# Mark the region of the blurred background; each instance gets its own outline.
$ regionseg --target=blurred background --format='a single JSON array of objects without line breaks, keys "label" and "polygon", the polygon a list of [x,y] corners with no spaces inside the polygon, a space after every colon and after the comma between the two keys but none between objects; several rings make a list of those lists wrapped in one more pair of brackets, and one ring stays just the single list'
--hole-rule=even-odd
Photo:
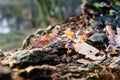
[{"label": "blurred background", "polygon": [[0,49],[2,49],[4,51],[8,51],[16,49],[20,47],[24,38],[29,34],[32,33],[39,28],[44,28],[51,24],[52,25],[58,24],[62,22],[67,18],[70,16],[77,16],[81,14],[81,6],[82,0],[47,0],[0,0]]}]

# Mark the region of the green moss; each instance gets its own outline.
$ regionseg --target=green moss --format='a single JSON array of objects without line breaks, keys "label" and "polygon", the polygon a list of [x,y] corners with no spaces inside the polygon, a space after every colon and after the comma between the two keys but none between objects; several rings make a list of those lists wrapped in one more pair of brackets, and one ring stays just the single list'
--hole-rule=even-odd
[{"label": "green moss", "polygon": [[34,37],[34,34],[30,34],[32,35],[28,35],[23,41],[23,43],[21,49],[25,49],[29,44],[31,36],[32,37]]},{"label": "green moss", "polygon": [[100,7],[100,3],[95,2],[94,4],[93,2],[93,6],[97,9],[101,8]]}]

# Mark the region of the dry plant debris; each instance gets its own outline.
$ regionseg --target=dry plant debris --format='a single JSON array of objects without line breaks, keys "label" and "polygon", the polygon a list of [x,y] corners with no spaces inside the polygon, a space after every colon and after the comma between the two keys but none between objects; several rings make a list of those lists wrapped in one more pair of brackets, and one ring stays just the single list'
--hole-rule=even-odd
[{"label": "dry plant debris", "polygon": [[[23,42],[22,48],[15,51],[9,52],[0,52],[0,62],[2,65],[0,65],[0,72],[0,76],[5,72],[3,68],[2,69],[3,65],[7,65],[10,67],[8,74],[12,74],[10,78],[5,80],[120,80],[120,32],[115,28],[119,28],[119,14],[118,9],[120,6],[112,4],[111,5],[112,1],[104,0],[106,1],[100,0],[97,3],[95,0],[91,0],[91,3],[85,2],[82,7],[84,7],[83,10],[84,14],[83,14],[79,16],[69,17],[64,23],[52,26],[51,25],[49,26],[45,29],[38,29],[35,33],[28,36],[26,38]],[[114,12],[117,14],[112,14]],[[1,76],[0,80],[2,80]]]}]

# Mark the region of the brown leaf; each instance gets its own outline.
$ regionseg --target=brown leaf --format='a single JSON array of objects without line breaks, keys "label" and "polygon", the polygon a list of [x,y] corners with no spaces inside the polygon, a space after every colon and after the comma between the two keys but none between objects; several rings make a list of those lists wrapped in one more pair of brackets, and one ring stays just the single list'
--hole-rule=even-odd
[{"label": "brown leaf", "polygon": [[80,54],[85,55],[85,57],[90,59],[93,60],[99,60],[97,61],[101,60],[100,61],[105,59],[105,54],[104,53],[99,51],[99,50],[92,46],[84,42],[80,42],[82,43],[77,43],[73,44],[73,46],[76,52],[78,52]]}]

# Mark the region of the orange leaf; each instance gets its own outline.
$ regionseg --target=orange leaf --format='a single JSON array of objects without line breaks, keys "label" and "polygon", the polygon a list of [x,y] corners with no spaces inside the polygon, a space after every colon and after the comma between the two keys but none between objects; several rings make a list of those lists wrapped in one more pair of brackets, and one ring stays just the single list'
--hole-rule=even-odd
[{"label": "orange leaf", "polygon": [[50,43],[50,41],[48,40],[41,40],[40,43],[43,43],[41,44],[46,45]]},{"label": "orange leaf", "polygon": [[49,34],[45,34],[45,38],[51,38],[51,35]]},{"label": "orange leaf", "polygon": [[65,31],[64,33],[66,34],[67,38],[71,38],[70,39],[74,37],[74,32],[70,31]]}]

